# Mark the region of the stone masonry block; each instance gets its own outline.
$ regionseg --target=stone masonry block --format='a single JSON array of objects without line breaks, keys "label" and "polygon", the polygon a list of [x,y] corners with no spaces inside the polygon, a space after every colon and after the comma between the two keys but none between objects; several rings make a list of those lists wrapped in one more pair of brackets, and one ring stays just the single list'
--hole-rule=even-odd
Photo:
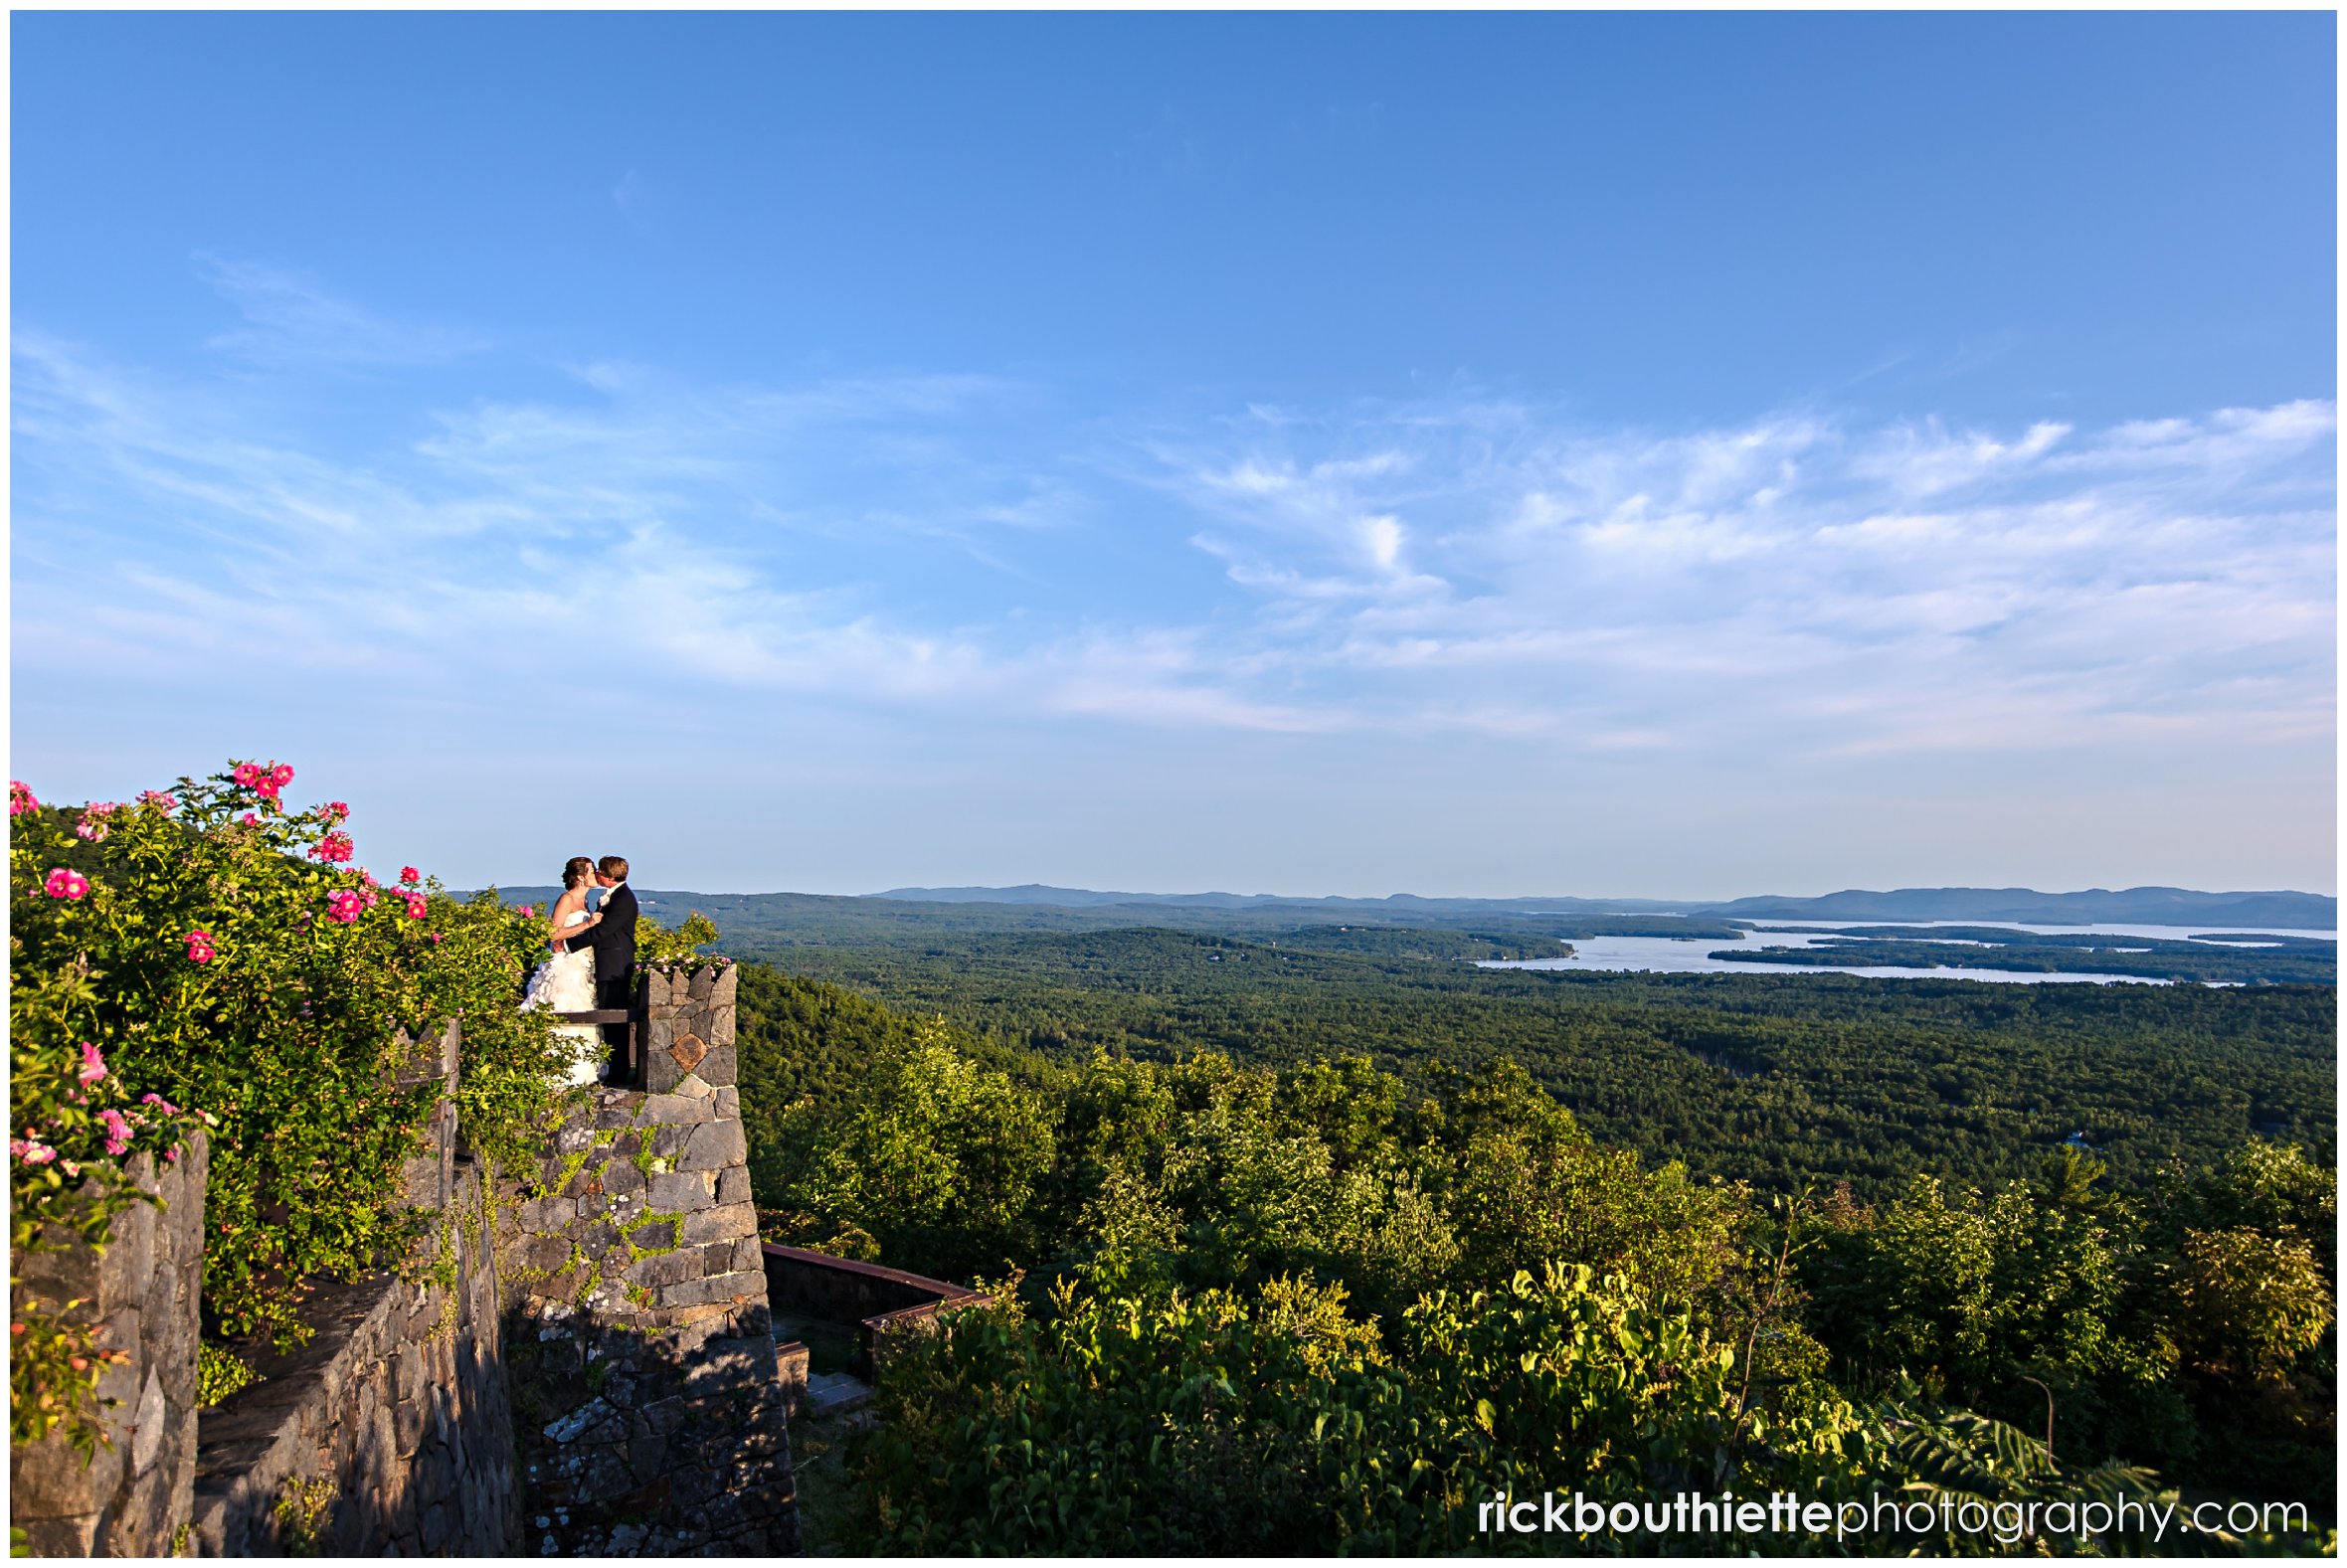
[{"label": "stone masonry block", "polygon": [[144,1473],[150,1470],[161,1455],[166,1426],[166,1406],[160,1369],[149,1365],[144,1386],[135,1413],[135,1431],[132,1447],[131,1468],[134,1473]]},{"label": "stone masonry block", "polygon": [[686,1307],[706,1305],[730,1304],[754,1293],[763,1295],[764,1287],[763,1275],[728,1274],[681,1282],[659,1290],[658,1297],[662,1307]]},{"label": "stone masonry block", "polygon": [[570,1200],[552,1199],[536,1199],[515,1205],[511,1212],[513,1225],[521,1232],[542,1234],[560,1229],[576,1217],[576,1204]]},{"label": "stone masonry block", "polygon": [[422,1402],[404,1402],[393,1408],[394,1441],[396,1452],[404,1458],[418,1452],[428,1426],[428,1417]]},{"label": "stone masonry block", "polygon": [[732,1086],[737,1082],[738,1070],[736,1048],[729,1043],[721,1045],[713,1044],[697,1070],[698,1076],[713,1086]]},{"label": "stone masonry block", "polygon": [[628,1267],[627,1278],[631,1283],[650,1290],[678,1283],[689,1277],[699,1277],[699,1255],[693,1252],[679,1251],[641,1258]]},{"label": "stone masonry block", "polygon": [[690,1219],[694,1211],[708,1209],[714,1200],[713,1181],[705,1172],[672,1172],[655,1174],[649,1178],[646,1191],[646,1202],[651,1209],[664,1212],[685,1212]]},{"label": "stone masonry block", "polygon": [[[706,1342],[700,1358],[688,1374],[687,1392],[698,1392],[707,1387],[711,1374],[764,1392],[778,1379],[778,1350],[769,1334],[739,1337],[715,1336]],[[734,1434],[738,1447],[749,1448],[743,1440],[754,1434],[739,1430]]]},{"label": "stone masonry block", "polygon": [[[113,1217],[109,1246],[97,1257],[98,1299],[109,1305],[141,1301],[154,1271],[158,1213],[152,1205],[137,1202]],[[139,1185],[153,1191],[152,1181],[140,1181]]]},{"label": "stone masonry block", "polygon": [[641,1224],[629,1233],[628,1240],[632,1249],[642,1251],[659,1251],[675,1246],[678,1221],[671,1219],[662,1219]]},{"label": "stone masonry block", "polygon": [[737,1120],[706,1124],[694,1129],[679,1163],[679,1171],[708,1171],[746,1164],[748,1152],[742,1124]]},{"label": "stone masonry block", "polygon": [[23,1517],[26,1536],[26,1555],[38,1557],[91,1558],[98,1555],[96,1537],[97,1516],[94,1512],[66,1518],[32,1518],[18,1515],[12,1501],[12,1516]]},{"label": "stone masonry block", "polygon": [[[37,1520],[66,1520],[89,1514],[90,1522],[121,1481],[128,1457],[124,1444],[110,1450],[100,1445],[86,1469],[83,1456],[66,1442],[61,1432],[54,1431],[39,1444],[11,1448],[11,1521],[23,1526]],[[90,1555],[87,1545],[71,1555]]]},{"label": "stone masonry block", "polygon": [[698,1245],[721,1241],[729,1242],[756,1235],[756,1215],[751,1203],[743,1203],[709,1208],[685,1215],[680,1238],[685,1245]]},{"label": "stone masonry block", "polygon": [[646,1095],[644,1121],[654,1124],[698,1123],[715,1120],[714,1110],[709,1101],[669,1095]]},{"label": "stone masonry block", "polygon": [[400,1351],[393,1363],[392,1398],[402,1404],[423,1400],[427,1386],[427,1368],[422,1346],[408,1345]]},{"label": "stone masonry block", "polygon": [[738,1166],[720,1171],[716,1197],[718,1204],[732,1204],[748,1202],[752,1200],[752,1190],[747,1168]]},{"label": "stone masonry block", "polygon": [[685,1072],[671,1053],[677,1029],[670,1023],[654,1020],[645,1025],[641,1039],[643,1083],[647,1094],[655,1098],[674,1095],[676,1083]]},{"label": "stone masonry block", "polygon": [[518,1247],[519,1261],[525,1270],[538,1274],[551,1274],[565,1267],[571,1255],[571,1243],[563,1235],[541,1235],[528,1236]]},{"label": "stone masonry block", "polygon": [[642,1111],[646,1097],[642,1093],[633,1091],[604,1091],[599,1094],[594,1126],[597,1131],[616,1131],[628,1129],[634,1125]]}]

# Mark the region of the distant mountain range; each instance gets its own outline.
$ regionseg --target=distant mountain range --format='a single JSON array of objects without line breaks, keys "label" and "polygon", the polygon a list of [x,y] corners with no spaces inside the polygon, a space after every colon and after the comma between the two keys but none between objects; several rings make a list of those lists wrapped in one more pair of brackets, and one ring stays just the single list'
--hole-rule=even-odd
[{"label": "distant mountain range", "polygon": [[[2129,924],[2235,931],[2337,929],[2337,899],[2294,891],[2207,892],[2165,887],[2045,893],[2029,889],[1915,888],[1888,891],[1848,890],[1817,897],[1754,896],[1722,901],[1534,897],[1504,899],[1436,898],[1399,894],[1377,899],[1225,893],[1156,894],[1029,885],[1011,887],[897,888],[874,895],[717,894],[638,888],[644,909],[666,923],[697,907],[730,933],[844,921],[858,929],[899,931],[939,923],[965,929],[1087,930],[1120,925],[1164,925],[1186,929],[1236,930],[1344,922],[1454,927],[1545,916],[1575,921],[1605,916],[1693,916],[1717,921],[1751,920],[1868,923],[1934,921],[2078,926]],[[550,900],[560,889],[530,884],[500,890],[510,903]]]},{"label": "distant mountain range", "polygon": [[1397,915],[1413,911],[1459,915],[1482,913],[1679,913],[1748,919],[2021,922],[2035,924],[2149,924],[2242,930],[2266,927],[2336,930],[2336,898],[2291,891],[2206,892],[2161,886],[2049,894],[2026,888],[1911,888],[1889,891],[1849,890],[1817,897],[1754,896],[1722,901],[1611,900],[1561,896],[1507,899],[1426,898],[1402,893],[1382,899],[1318,898],[1220,893],[1164,894],[1100,891],[1027,884],[1013,887],[898,888],[867,897],[899,902],[1039,905],[1082,910],[1124,905],[1266,911],[1286,907],[1308,912]]},{"label": "distant mountain range", "polygon": [[2168,887],[2140,887],[2116,891],[2098,889],[2049,894],[2023,888],[1993,889],[1947,888],[1880,891],[1849,890],[1816,898],[1750,897],[1703,907],[1703,912],[1731,918],[2025,922],[2036,924],[2110,924],[2209,925],[2233,930],[2266,926],[2336,930],[2336,898],[2289,891],[2204,892]]}]

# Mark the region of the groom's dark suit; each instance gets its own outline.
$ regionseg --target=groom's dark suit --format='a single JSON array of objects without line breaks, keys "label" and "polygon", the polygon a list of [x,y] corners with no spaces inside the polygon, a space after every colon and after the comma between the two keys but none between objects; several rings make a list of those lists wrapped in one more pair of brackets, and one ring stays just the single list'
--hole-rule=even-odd
[{"label": "groom's dark suit", "polygon": [[[630,1007],[636,947],[637,902],[630,886],[624,881],[608,890],[599,910],[601,922],[582,938],[568,939],[563,948],[567,952],[582,944],[594,951],[599,1009],[624,1009]],[[610,1050],[607,1078],[613,1085],[632,1084],[635,1074],[635,1064],[629,1059],[627,1025],[605,1024],[602,1029]]]}]

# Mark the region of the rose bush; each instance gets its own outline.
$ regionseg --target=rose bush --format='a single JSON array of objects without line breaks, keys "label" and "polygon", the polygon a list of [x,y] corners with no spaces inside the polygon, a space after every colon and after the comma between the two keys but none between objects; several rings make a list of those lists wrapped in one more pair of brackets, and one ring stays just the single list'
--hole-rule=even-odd
[{"label": "rose bush", "polygon": [[19,1251],[49,1218],[91,1211],[90,1193],[118,1190],[119,1162],[165,1134],[177,1106],[197,1107],[213,1119],[204,1284],[207,1334],[294,1342],[307,1335],[297,1315],[309,1276],[345,1276],[405,1259],[422,1221],[396,1207],[402,1160],[418,1150],[437,1086],[401,1089],[390,1082],[396,1035],[436,1033],[451,1015],[463,1025],[458,1126],[473,1150],[508,1165],[529,1159],[559,1116],[561,1056],[545,1015],[516,1007],[528,966],[544,957],[544,928],[505,909],[492,890],[460,904],[410,866],[387,897],[360,866],[342,802],[297,812],[282,801],[294,770],[271,760],[144,793],[136,802],[63,809],[42,804],[24,784],[11,784],[11,1185]]}]

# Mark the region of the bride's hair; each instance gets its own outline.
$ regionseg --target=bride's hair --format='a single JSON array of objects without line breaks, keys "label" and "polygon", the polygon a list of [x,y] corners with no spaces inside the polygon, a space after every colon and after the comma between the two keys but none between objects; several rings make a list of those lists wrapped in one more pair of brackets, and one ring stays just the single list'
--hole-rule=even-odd
[{"label": "bride's hair", "polygon": [[563,885],[566,890],[573,889],[592,878],[595,870],[595,862],[589,857],[580,856],[569,859],[566,863],[563,878]]}]

